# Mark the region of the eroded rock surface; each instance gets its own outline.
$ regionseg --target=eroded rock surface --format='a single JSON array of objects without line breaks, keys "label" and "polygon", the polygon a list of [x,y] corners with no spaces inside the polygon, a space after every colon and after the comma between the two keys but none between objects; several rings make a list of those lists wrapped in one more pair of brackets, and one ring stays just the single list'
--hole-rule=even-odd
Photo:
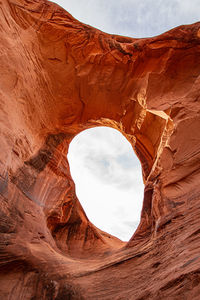
[{"label": "eroded rock surface", "polygon": [[[135,300],[156,299],[200,299],[200,186],[200,23],[179,27],[154,38],[137,39],[107,34],[79,22],[57,5],[43,0],[1,0],[0,5],[0,121],[0,200],[0,294],[2,299],[61,299],[131,299]],[[73,137],[84,129],[102,125],[118,129],[130,142],[142,165],[145,187],[143,208],[139,228],[127,244],[95,227],[91,224],[77,199],[67,160],[68,146]]]}]

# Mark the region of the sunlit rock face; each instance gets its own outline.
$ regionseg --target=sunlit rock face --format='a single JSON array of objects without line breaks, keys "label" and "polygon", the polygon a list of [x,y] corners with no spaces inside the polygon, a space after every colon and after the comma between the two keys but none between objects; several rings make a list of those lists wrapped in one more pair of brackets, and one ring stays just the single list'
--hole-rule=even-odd
[{"label": "sunlit rock face", "polygon": [[[0,195],[1,199],[0,214],[1,221],[0,250],[0,289],[2,299],[163,299],[199,299],[200,290],[199,255],[200,238],[199,223],[200,208],[199,204],[200,196],[199,180],[200,166],[199,94],[200,86],[200,23],[179,27],[155,38],[138,39],[109,35],[81,23],[55,4],[46,1],[11,0],[0,2],[0,63],[0,104],[1,110]],[[66,158],[69,144],[73,137],[83,130],[97,126],[107,126],[119,130],[130,142],[141,163],[145,185],[144,196],[140,225],[127,244],[93,226],[88,219],[77,198]]]}]

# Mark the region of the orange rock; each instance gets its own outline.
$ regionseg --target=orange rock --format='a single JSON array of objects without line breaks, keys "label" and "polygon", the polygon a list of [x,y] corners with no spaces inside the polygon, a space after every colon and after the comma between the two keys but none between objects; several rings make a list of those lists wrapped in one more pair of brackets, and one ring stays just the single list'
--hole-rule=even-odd
[{"label": "orange rock", "polygon": [[[136,39],[107,34],[78,21],[57,5],[45,0],[5,0],[0,2],[0,106],[1,110],[0,163],[0,232],[0,292],[2,299],[159,299],[200,299],[200,257],[199,253],[200,239],[199,219],[200,213],[200,190],[199,186],[200,168],[200,95],[200,23],[178,27],[154,38]],[[139,227],[129,242],[125,243],[95,227],[87,218],[76,196],[67,159],[68,146],[73,137],[84,129],[102,125],[118,129],[130,142],[142,165],[145,187],[143,208]]]}]

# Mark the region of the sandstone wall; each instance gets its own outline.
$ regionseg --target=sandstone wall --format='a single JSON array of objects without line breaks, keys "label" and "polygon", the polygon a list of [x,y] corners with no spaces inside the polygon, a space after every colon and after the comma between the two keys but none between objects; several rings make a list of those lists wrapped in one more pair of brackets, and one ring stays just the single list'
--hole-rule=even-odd
[{"label": "sandstone wall", "polygon": [[[200,221],[200,190],[199,186],[200,170],[200,23],[178,27],[154,38],[137,39],[107,34],[78,21],[58,6],[45,0],[2,0],[0,4],[0,148],[0,292],[2,299],[131,299],[135,300],[156,299],[199,299],[200,289]],[[140,226],[127,244],[95,227],[88,219],[76,196],[67,158],[68,146],[73,137],[81,131],[96,126],[108,126],[119,130],[130,142],[141,163],[145,187]]]}]

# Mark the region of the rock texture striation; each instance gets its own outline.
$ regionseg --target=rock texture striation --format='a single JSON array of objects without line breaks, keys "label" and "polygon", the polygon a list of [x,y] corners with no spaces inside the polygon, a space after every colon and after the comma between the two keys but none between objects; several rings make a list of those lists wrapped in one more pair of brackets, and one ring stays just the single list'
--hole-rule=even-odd
[{"label": "rock texture striation", "polygon": [[[2,300],[39,299],[119,299],[124,300],[169,299],[174,300],[199,299],[200,295],[200,138],[200,23],[179,27],[154,38],[137,39],[107,34],[79,22],[57,5],[45,0],[0,0],[0,9],[0,183],[0,294]],[[140,226],[127,244],[95,227],[88,219],[77,198],[67,159],[68,146],[73,137],[83,130],[102,125],[118,129],[130,142],[141,163],[145,185],[143,205]]]}]

